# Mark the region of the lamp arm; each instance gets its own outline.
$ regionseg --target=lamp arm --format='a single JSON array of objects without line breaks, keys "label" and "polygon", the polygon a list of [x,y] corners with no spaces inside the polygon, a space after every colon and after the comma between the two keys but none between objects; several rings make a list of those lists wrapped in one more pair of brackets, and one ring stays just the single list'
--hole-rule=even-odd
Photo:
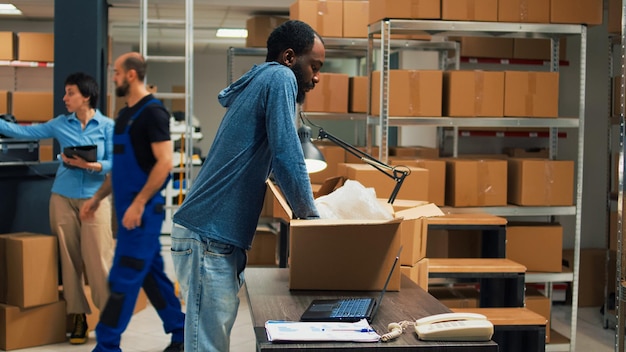
[{"label": "lamp arm", "polygon": [[327,139],[346,150],[348,152],[375,168],[394,180],[396,184],[388,201],[391,205],[393,203],[406,177],[411,172],[404,170],[399,170],[382,162],[379,160],[355,147],[325,131],[323,128],[319,128],[318,140]]}]

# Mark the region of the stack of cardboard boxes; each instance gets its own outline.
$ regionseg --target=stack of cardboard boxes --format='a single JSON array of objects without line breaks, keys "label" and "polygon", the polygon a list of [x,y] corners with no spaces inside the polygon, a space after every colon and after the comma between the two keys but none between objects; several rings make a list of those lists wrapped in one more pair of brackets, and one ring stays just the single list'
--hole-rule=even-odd
[{"label": "stack of cardboard boxes", "polygon": [[66,340],[66,322],[65,302],[59,299],[57,241],[56,237],[47,235],[27,233],[10,234],[0,235],[0,297],[0,348],[4,350],[11,350],[35,346],[62,342]]}]

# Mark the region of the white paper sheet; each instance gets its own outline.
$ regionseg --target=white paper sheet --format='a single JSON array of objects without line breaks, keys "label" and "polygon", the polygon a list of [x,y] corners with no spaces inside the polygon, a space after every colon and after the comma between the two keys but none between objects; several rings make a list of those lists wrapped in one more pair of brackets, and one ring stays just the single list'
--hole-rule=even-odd
[{"label": "white paper sheet", "polygon": [[352,323],[320,322],[304,322],[282,321],[268,320],[265,325],[267,336],[269,341],[341,341],[364,342],[374,342],[379,341],[380,337],[371,327],[365,318],[360,321]]}]

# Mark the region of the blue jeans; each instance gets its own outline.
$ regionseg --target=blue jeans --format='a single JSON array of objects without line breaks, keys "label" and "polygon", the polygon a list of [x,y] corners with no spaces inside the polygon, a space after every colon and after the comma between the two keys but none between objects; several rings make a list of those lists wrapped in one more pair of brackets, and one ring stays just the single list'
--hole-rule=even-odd
[{"label": "blue jeans", "polygon": [[245,250],[234,246],[209,240],[192,231],[178,225],[174,225],[171,235],[172,241],[171,253],[175,270],[186,305],[185,333],[185,352],[227,352],[230,348],[230,334],[237,315],[239,304],[238,292],[244,281],[243,271],[247,260]]}]

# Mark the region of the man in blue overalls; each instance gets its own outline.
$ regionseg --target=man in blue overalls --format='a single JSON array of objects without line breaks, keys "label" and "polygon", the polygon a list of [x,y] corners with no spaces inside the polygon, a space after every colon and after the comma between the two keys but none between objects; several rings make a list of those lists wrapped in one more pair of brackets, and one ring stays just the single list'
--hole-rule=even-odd
[{"label": "man in blue overalls", "polygon": [[99,202],[112,192],[118,224],[117,242],[114,260],[109,279],[111,293],[96,329],[97,345],[93,351],[111,352],[120,351],[121,335],[130,321],[139,291],[142,287],[162,320],[165,332],[172,334],[171,343],[164,352],[183,352],[184,324],[184,314],[171,282],[165,274],[159,238],[164,217],[164,200],[160,192],[168,180],[172,165],[172,145],[169,133],[169,113],[147,90],[144,83],[146,64],[144,58],[138,53],[133,52],[122,55],[114,63],[114,78],[117,96],[125,97],[127,106],[120,111],[115,124],[112,174],[100,189],[81,209],[81,216],[88,217],[99,206]]}]

